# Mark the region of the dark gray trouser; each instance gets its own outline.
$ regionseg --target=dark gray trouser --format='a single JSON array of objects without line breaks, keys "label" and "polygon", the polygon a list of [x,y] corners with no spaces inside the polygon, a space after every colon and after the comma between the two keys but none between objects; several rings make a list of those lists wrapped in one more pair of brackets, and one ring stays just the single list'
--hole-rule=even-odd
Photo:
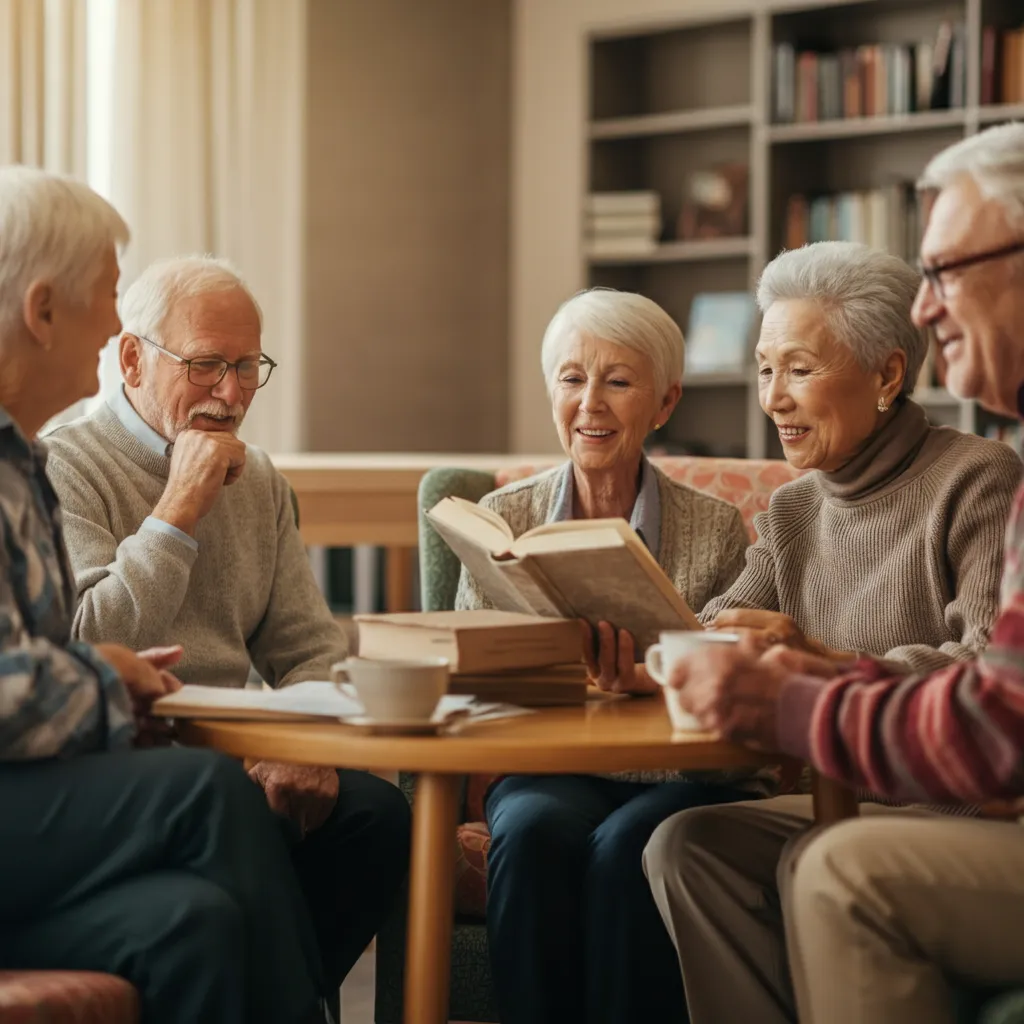
[{"label": "dark gray trouser", "polygon": [[70,760],[0,764],[0,967],[98,970],[123,976],[139,988],[145,1024],[302,1024],[323,1019],[317,1006],[323,986],[317,941],[287,847],[262,793],[236,762],[210,751],[173,749],[92,755]]}]

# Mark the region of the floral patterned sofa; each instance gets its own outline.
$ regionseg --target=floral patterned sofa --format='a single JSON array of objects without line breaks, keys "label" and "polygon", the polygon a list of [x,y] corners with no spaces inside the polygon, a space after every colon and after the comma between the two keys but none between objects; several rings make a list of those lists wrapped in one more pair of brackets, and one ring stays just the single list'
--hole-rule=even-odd
[{"label": "floral patterned sofa", "polygon": [[[458,826],[455,895],[456,926],[453,941],[450,1019],[462,1021],[498,1021],[492,1002],[484,920],[486,893],[486,861],[490,840],[484,813],[484,798],[492,776],[469,776],[465,787],[463,823]],[[457,469],[436,469],[426,474],[420,486],[420,571],[423,610],[453,608],[460,564],[421,514],[444,496],[456,495],[475,501],[498,487],[549,468],[546,464],[525,465],[496,474]],[[654,463],[675,480],[734,503],[739,509],[753,541],[753,516],[766,509],[771,494],[777,487],[800,474],[783,461],[676,457],[654,458]],[[404,971],[404,914],[399,913],[378,936],[376,1024],[397,1024],[401,1019],[401,988]],[[403,776],[401,783],[411,797],[413,779]]]}]

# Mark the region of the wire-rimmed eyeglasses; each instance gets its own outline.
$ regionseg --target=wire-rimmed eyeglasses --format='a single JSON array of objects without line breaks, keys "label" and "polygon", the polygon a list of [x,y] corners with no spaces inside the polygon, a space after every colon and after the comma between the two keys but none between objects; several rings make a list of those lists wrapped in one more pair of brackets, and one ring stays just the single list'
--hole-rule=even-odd
[{"label": "wire-rimmed eyeglasses", "polygon": [[229,368],[234,368],[239,386],[242,390],[253,391],[259,389],[267,383],[277,363],[268,356],[262,355],[257,359],[250,358],[232,362],[210,356],[186,358],[141,335],[136,335],[141,340],[185,366],[189,382],[197,386],[214,388],[222,381]]},{"label": "wire-rimmed eyeglasses", "polygon": [[940,300],[945,299],[945,290],[942,279],[943,274],[1024,251],[1024,241],[1019,241],[998,248],[942,263],[926,266],[919,260],[917,265],[920,273],[927,282],[934,297]]}]

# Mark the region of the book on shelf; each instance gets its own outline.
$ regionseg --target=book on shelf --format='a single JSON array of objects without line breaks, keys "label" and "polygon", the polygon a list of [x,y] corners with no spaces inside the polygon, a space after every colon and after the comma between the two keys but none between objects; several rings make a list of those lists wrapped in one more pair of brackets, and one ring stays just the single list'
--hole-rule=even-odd
[{"label": "book on shelf", "polygon": [[571,520],[544,524],[515,538],[505,520],[495,512],[456,497],[444,498],[426,513],[428,519],[497,609],[549,617],[582,618],[593,624],[603,620],[633,633],[640,651],[656,641],[661,629],[700,629],[699,622],[635,531],[622,519]]},{"label": "book on shelf", "polygon": [[677,226],[677,238],[686,240],[744,236],[747,232],[747,217],[749,182],[749,168],[744,162],[729,162],[692,173],[684,187],[683,200]]},{"label": "book on shelf", "polygon": [[690,308],[685,347],[686,374],[699,375],[703,373],[742,371],[749,363],[750,338],[756,309],[752,296],[746,292],[712,292],[696,294]]},{"label": "book on shelf", "polygon": [[776,123],[804,123],[869,116],[894,115],[964,106],[966,97],[966,33],[963,23],[941,22],[934,40],[903,44],[875,44],[844,48],[832,53],[797,49],[791,42],[778,43],[773,50],[772,120]]},{"label": "book on shelf", "polygon": [[590,193],[585,210],[585,242],[587,254],[591,257],[608,257],[651,254],[657,247],[662,231],[660,195],[652,191]]},{"label": "book on shelf", "polygon": [[568,619],[547,618],[536,615],[497,610],[455,610],[382,614],[358,614],[354,617],[358,630],[360,656],[368,658],[414,659],[424,657],[442,657],[447,659],[453,673],[486,673],[582,662],[582,633],[578,622]]},{"label": "book on shelf", "polygon": [[592,192],[587,195],[584,212],[591,215],[660,215],[660,195],[656,191],[648,190],[631,191]]},{"label": "book on shelf", "polygon": [[886,250],[907,260],[916,259],[922,230],[920,208],[912,183],[898,182],[883,188],[810,197],[800,194],[791,196],[787,202],[784,229],[785,248],[793,249],[809,243],[829,240],[858,242]]},{"label": "book on shelf", "polygon": [[983,29],[981,72],[981,101],[983,105],[996,104],[1024,104],[1024,25],[1019,27],[1002,29],[989,25]]}]

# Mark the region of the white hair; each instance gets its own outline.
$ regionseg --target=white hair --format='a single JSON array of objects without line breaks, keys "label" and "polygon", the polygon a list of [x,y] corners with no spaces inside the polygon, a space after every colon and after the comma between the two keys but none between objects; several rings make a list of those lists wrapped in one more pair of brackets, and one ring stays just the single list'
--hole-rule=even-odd
[{"label": "white hair", "polygon": [[653,365],[655,384],[661,398],[669,387],[682,379],[684,366],[684,341],[682,332],[673,319],[655,302],[639,294],[598,287],[578,293],[560,306],[546,329],[541,348],[542,370],[550,392],[566,345],[581,336],[612,342],[646,355]]},{"label": "white hair", "polygon": [[70,178],[25,166],[0,166],[0,334],[15,328],[21,320],[24,298],[33,281],[49,282],[63,300],[86,305],[103,266],[102,259],[107,250],[121,248],[129,241],[129,230],[124,220],[108,202],[83,184]]},{"label": "white hair", "polygon": [[1024,222],[1024,123],[1017,122],[992,127],[957,142],[938,153],[927,165],[918,182],[918,189],[924,191],[944,189],[959,177],[966,175],[972,178],[985,198],[995,200],[1005,207],[1012,221],[1019,223]]},{"label": "white hair", "polygon": [[920,276],[903,259],[859,243],[825,241],[782,252],[765,267],[757,285],[757,303],[763,314],[778,300],[808,300],[819,304],[828,325],[836,340],[848,346],[861,367],[868,371],[880,369],[893,349],[904,351],[907,364],[900,393],[909,393],[913,388],[927,353],[928,338],[914,326],[910,316],[911,308],[920,284]]},{"label": "white hair", "polygon": [[229,292],[238,289],[244,292],[253,304],[262,328],[262,312],[258,303],[239,273],[229,261],[207,255],[191,255],[160,260],[149,265],[126,291],[121,301],[120,315],[123,333],[146,337],[157,342],[178,302],[204,294]]}]

